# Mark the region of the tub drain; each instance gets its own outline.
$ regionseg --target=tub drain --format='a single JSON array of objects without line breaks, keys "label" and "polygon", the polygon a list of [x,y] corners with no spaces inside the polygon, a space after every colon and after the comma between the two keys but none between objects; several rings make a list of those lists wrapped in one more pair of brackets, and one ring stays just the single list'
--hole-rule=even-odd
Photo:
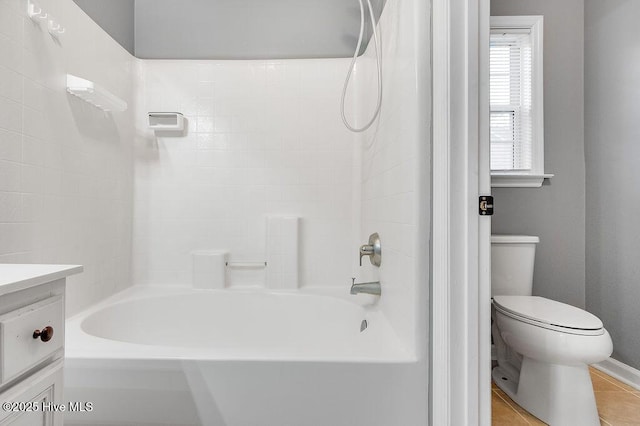
[{"label": "tub drain", "polygon": [[366,320],[362,320],[360,328],[360,332],[363,332],[368,326],[368,324]]}]

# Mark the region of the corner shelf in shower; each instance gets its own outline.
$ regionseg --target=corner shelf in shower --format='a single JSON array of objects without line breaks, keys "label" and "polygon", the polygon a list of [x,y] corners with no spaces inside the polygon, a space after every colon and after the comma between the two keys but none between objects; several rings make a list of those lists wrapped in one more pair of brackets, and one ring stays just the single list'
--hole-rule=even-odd
[{"label": "corner shelf in shower", "polygon": [[67,73],[67,91],[71,94],[106,112],[115,111],[121,112],[126,110],[128,106],[126,102],[93,82]]}]

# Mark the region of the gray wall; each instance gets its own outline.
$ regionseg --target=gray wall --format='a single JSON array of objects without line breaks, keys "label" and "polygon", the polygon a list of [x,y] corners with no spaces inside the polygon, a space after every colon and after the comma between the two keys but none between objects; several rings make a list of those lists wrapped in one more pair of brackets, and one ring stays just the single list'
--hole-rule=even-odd
[{"label": "gray wall", "polygon": [[121,45],[132,54],[134,53],[134,0],[73,0],[77,5]]},{"label": "gray wall", "polygon": [[537,235],[542,240],[537,249],[534,279],[534,294],[539,295],[581,307],[585,306],[585,190],[583,92],[584,0],[491,0],[491,15],[544,15],[544,77],[545,171],[556,175],[541,188],[494,188],[496,211],[493,221],[493,232]]},{"label": "gray wall", "polygon": [[614,358],[634,367],[640,369],[640,247],[640,55],[640,32],[637,27],[640,16],[640,3],[636,0],[585,0],[585,143],[587,174],[586,257],[587,272],[586,291],[587,308],[602,319],[614,342]]},{"label": "gray wall", "polygon": [[[357,0],[269,0],[136,0],[136,56],[140,58],[167,59],[254,59],[342,57],[352,56],[356,44],[360,23],[359,7]],[[381,10],[382,0],[373,0],[374,9]]]},{"label": "gray wall", "polygon": [[[85,12],[116,40],[137,57],[148,59],[265,59],[351,57],[356,46],[360,25],[360,12],[357,0],[107,0],[74,0]],[[380,16],[385,0],[371,0],[376,18]],[[365,35],[361,53],[365,50],[371,34],[368,16]]]}]

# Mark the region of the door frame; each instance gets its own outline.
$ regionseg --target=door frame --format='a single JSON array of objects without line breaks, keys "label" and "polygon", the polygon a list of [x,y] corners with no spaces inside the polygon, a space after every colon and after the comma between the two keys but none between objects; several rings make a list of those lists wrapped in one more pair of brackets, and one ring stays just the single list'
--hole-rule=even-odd
[{"label": "door frame", "polygon": [[434,426],[445,425],[491,425],[490,347],[490,242],[491,218],[478,215],[478,196],[490,194],[488,96],[489,0],[432,0],[432,91],[433,97],[432,146],[432,248],[430,361],[430,424]]}]

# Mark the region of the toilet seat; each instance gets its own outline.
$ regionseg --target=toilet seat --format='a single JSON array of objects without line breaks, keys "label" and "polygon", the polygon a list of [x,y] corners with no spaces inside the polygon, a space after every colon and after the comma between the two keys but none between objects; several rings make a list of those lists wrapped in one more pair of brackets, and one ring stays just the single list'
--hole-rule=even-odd
[{"label": "toilet seat", "polygon": [[496,310],[509,317],[519,321],[540,327],[564,333],[589,336],[603,335],[605,331],[601,320],[592,314],[576,307],[541,297],[535,296],[494,296],[493,301]]}]

